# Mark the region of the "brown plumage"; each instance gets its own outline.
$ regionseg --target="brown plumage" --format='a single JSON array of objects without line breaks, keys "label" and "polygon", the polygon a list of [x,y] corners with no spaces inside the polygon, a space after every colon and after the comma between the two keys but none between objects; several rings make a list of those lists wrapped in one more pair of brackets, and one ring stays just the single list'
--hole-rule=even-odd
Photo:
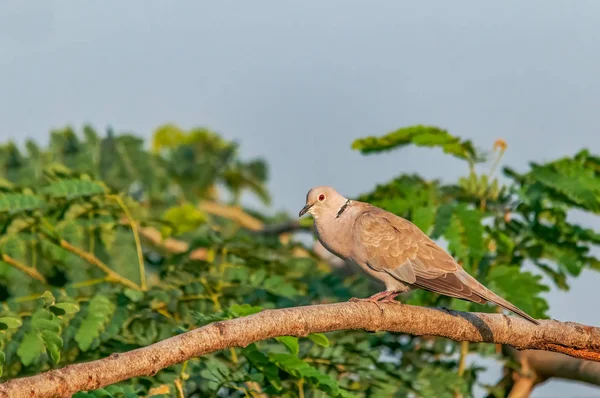
[{"label": "brown plumage", "polygon": [[301,210],[300,216],[308,212],[314,216],[317,238],[328,250],[345,260],[353,262],[362,267],[365,271],[385,284],[386,289],[366,299],[370,301],[389,301],[394,299],[399,293],[419,288],[456,298],[483,304],[489,301],[507,309],[536,324],[540,323],[515,306],[488,289],[471,276],[455,261],[453,257],[435,243],[413,223],[392,213],[363,202],[348,200],[330,187],[320,186],[312,189],[307,193],[306,206]]}]

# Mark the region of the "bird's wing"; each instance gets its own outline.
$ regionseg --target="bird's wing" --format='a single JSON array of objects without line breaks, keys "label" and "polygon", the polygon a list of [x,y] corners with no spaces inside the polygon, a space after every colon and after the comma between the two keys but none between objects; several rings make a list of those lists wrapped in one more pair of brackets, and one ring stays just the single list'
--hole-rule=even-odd
[{"label": "bird's wing", "polygon": [[479,283],[465,272],[456,262],[453,257],[436,244],[416,226],[407,220],[377,208],[373,208],[364,212],[357,217],[353,230],[355,250],[361,251],[358,256],[366,260],[367,265],[376,270],[385,272],[403,282],[411,284],[421,288],[452,297],[464,299],[485,304],[485,300],[473,291],[478,288]]},{"label": "bird's wing", "polygon": [[452,256],[441,248],[416,226],[407,220],[376,207],[372,207],[357,217],[353,231],[355,248],[371,268],[388,273],[399,280],[421,288],[452,297],[482,304],[491,301],[511,311],[536,324],[539,322],[511,303],[492,292],[470,275],[456,262]]}]

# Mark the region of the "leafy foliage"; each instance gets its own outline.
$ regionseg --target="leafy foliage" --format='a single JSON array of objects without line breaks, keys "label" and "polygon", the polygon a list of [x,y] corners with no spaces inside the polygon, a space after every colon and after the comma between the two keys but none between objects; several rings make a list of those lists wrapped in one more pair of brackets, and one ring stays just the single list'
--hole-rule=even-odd
[{"label": "leafy foliage", "polygon": [[[203,127],[186,131],[172,124],[157,128],[149,151],[138,137],[109,130],[102,136],[89,125],[78,135],[71,127],[51,132],[49,147],[42,148],[30,140],[23,151],[11,142],[0,146],[0,290],[3,304],[0,314],[0,362],[3,380],[141,347],[214,321],[250,315],[264,309],[338,301],[370,295],[378,288],[360,274],[348,274],[331,266],[290,237],[257,232],[261,227],[290,220],[286,214],[266,215],[240,206],[241,193],[251,192],[266,203],[271,199],[266,186],[268,167],[261,159],[242,160],[236,144]],[[502,185],[493,173],[507,145],[501,142],[494,147],[495,164],[487,173],[475,170],[475,163],[486,157],[470,143],[435,127],[413,126],[379,137],[370,137],[355,141],[352,147],[366,154],[409,145],[441,148],[444,152],[468,161],[468,172],[454,184],[429,181],[417,175],[402,175],[358,197],[409,219],[442,244],[477,278],[533,316],[544,317],[550,312],[543,294],[550,290],[539,274],[547,276],[555,288],[568,289],[568,276],[578,276],[584,268],[600,269],[600,261],[590,253],[600,242],[600,233],[568,221],[571,208],[598,214],[600,160],[586,151],[544,165],[534,165],[524,174],[505,168],[510,184]],[[444,339],[357,331],[345,331],[301,337],[284,336],[213,354],[170,367],[151,377],[140,377],[94,391],[77,393],[75,397],[206,396],[350,397],[407,396],[436,397],[470,396],[482,367],[460,367],[459,344]],[[401,300],[420,305],[442,305],[463,310],[494,311],[492,307],[473,304],[417,290]],[[477,349],[481,355],[494,355],[481,344]],[[528,261],[535,267],[529,273],[521,269]]]},{"label": "leafy foliage", "polygon": [[461,141],[460,139],[437,127],[417,125],[398,129],[388,134],[381,137],[369,137],[355,140],[351,148],[359,150],[363,153],[379,152],[412,144],[417,146],[440,147],[444,152],[465,160],[477,160],[477,154],[475,149],[470,141]]}]

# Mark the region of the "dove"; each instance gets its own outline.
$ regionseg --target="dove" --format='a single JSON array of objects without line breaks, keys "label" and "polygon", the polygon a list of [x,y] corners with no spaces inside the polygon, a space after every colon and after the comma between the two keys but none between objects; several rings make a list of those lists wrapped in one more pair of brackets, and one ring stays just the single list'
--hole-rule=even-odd
[{"label": "dove", "polygon": [[492,302],[518,315],[535,324],[539,322],[517,307],[488,289],[468,273],[463,268],[452,256],[438,245],[414,224],[408,220],[368,203],[347,199],[330,186],[320,186],[310,189],[307,194],[305,205],[299,213],[299,218],[308,213],[314,218],[315,234],[320,243],[329,251],[344,260],[358,265],[367,273],[385,285],[386,289],[367,298],[353,300],[376,302],[394,302],[397,295],[418,288],[455,298],[482,304]]}]

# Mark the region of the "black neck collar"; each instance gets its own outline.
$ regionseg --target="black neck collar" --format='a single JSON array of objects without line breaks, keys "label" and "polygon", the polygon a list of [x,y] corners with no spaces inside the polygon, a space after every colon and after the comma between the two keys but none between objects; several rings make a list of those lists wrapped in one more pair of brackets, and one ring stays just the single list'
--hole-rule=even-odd
[{"label": "black neck collar", "polygon": [[346,209],[350,203],[350,199],[348,199],[342,206],[338,211],[335,218],[339,218],[341,215]]}]

